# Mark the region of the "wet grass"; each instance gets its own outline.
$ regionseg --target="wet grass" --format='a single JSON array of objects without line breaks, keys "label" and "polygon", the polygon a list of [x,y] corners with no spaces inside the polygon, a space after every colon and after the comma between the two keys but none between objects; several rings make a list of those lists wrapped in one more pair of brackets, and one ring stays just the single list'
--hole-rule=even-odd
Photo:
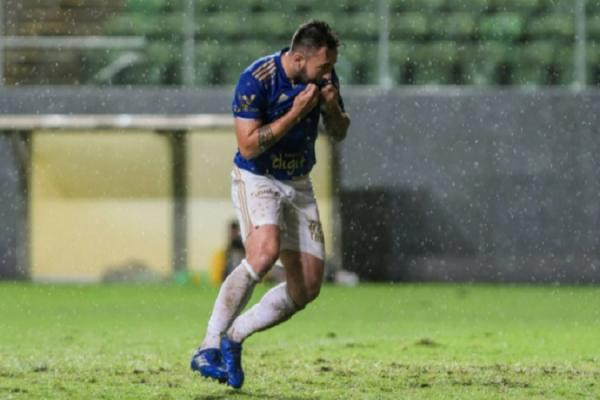
[{"label": "wet grass", "polygon": [[[366,285],[355,288],[325,287],[320,298],[288,323],[250,338],[245,347],[246,384],[240,392],[203,380],[188,369],[189,356],[200,340],[216,292],[213,288],[185,286],[66,286],[0,283],[0,399],[233,399],[443,399],[600,398],[600,288],[584,287],[463,285]],[[266,289],[259,288],[254,300]]]}]

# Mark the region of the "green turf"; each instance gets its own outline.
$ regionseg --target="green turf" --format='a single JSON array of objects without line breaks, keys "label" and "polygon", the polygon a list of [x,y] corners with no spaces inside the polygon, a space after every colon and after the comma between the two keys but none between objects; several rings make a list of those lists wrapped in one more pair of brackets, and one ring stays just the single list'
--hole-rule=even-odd
[{"label": "green turf", "polygon": [[[203,380],[188,369],[189,357],[201,338],[216,290],[189,286],[62,286],[0,283],[0,399],[296,399],[443,399],[600,398],[600,288],[586,287],[462,285],[366,285],[356,288],[324,287],[320,298],[288,323],[249,338],[245,346],[246,385],[240,392]],[[262,286],[255,295],[254,300],[266,289]]]}]

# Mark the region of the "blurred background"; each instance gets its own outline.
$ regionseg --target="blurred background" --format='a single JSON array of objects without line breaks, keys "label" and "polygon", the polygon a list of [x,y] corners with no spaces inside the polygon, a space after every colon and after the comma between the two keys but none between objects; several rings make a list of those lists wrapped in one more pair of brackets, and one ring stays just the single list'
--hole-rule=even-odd
[{"label": "blurred background", "polygon": [[600,281],[600,177],[598,115],[600,103],[600,0],[344,0],[333,2],[309,0],[265,1],[161,0],[0,0],[0,278],[48,281],[85,281],[137,279],[219,280],[231,256],[233,208],[229,196],[232,159],[236,146],[230,107],[231,93],[240,73],[252,60],[285,47],[299,24],[314,17],[328,21],[342,41],[336,66],[346,106],[353,120],[347,141],[335,145],[322,135],[317,143],[318,163],[313,176],[325,232],[330,276],[343,269],[354,273],[363,281],[474,281],[592,283]]}]

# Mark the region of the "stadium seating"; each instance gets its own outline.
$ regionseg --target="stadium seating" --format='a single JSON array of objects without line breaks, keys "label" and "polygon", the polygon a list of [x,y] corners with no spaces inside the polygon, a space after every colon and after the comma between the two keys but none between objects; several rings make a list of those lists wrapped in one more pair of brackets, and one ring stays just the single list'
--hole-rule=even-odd
[{"label": "stadium seating", "polygon": [[139,12],[143,13],[152,14],[157,14],[162,12],[169,8],[171,1],[167,0],[126,0],[124,3],[124,8],[129,11]]},{"label": "stadium seating", "polygon": [[543,8],[542,0],[494,0],[494,6],[498,12],[517,12],[522,15],[526,16],[530,15]]},{"label": "stadium seating", "polygon": [[437,39],[450,39],[458,41],[465,41],[470,39],[475,34],[477,26],[476,16],[471,13],[463,12],[455,12],[453,13],[440,13],[431,19],[430,28],[431,35]]},{"label": "stadium seating", "polygon": [[465,1],[461,0],[448,0],[446,4],[448,9],[452,11],[456,11],[469,12],[475,15],[480,14],[487,11],[491,9],[492,4],[492,0],[469,0]]},{"label": "stadium seating", "polygon": [[499,42],[493,41],[487,41],[464,49],[461,54],[462,58],[464,84],[481,85],[492,85],[498,83],[497,75],[502,67],[510,64],[510,56],[511,52],[510,48]]},{"label": "stadium seating", "polygon": [[587,22],[586,26],[588,38],[596,41],[600,40],[600,13],[591,16],[587,18]]},{"label": "stadium seating", "polygon": [[596,42],[588,44],[587,49],[587,83],[594,85],[600,85],[600,43]]},{"label": "stadium seating", "polygon": [[403,13],[397,13],[390,16],[389,22],[390,38],[394,39],[406,39],[416,41],[423,39],[428,33],[428,22],[427,18],[424,14],[416,12],[407,12]]},{"label": "stadium seating", "polygon": [[109,35],[135,36],[142,35],[151,38],[165,36],[169,36],[173,34],[180,34],[182,29],[183,19],[181,13],[172,13],[150,14],[143,12],[135,12],[131,11],[115,16],[106,23],[105,28],[105,33]]},{"label": "stadium seating", "polygon": [[458,47],[455,42],[449,41],[440,41],[415,47],[414,64],[415,70],[412,82],[406,83],[419,84],[449,84],[454,83],[452,78],[454,69],[458,62]]},{"label": "stadium seating", "polygon": [[[524,85],[571,84],[574,75],[573,50],[576,27],[573,0],[387,0],[389,7],[389,49],[390,71],[395,84],[461,84],[484,85],[509,84]],[[295,27],[302,22],[312,18],[320,18],[330,22],[344,43],[338,59],[338,72],[346,84],[376,84],[378,77],[378,41],[381,24],[378,3],[361,0],[342,0],[335,2],[316,0],[291,0],[279,2],[264,0],[195,0],[196,84],[233,84],[242,69],[254,59],[286,45]],[[151,44],[144,54],[147,61],[133,68],[155,83],[176,82],[181,78],[181,47],[183,40],[183,0],[125,0],[122,12],[106,22],[105,32],[112,35],[144,35]],[[600,40],[600,0],[588,0],[586,4],[588,49],[588,81],[597,82],[598,68],[596,47]],[[91,57],[89,63],[107,61]]]},{"label": "stadium seating", "polygon": [[377,15],[373,13],[361,12],[352,14],[340,20],[336,25],[336,29],[340,36],[348,40],[359,40],[372,41],[378,38],[379,26]]},{"label": "stadium seating", "polygon": [[586,11],[591,14],[596,14],[600,13],[600,0],[586,0]]},{"label": "stadium seating", "polygon": [[[346,82],[351,82],[355,84],[368,84],[376,82],[377,76],[376,64],[377,58],[377,42],[346,41],[343,45],[338,63],[342,61],[342,68],[337,68],[341,78]],[[344,69],[343,63],[346,63],[347,70]]]},{"label": "stadium seating", "polygon": [[557,13],[544,14],[531,19],[527,26],[526,32],[529,37],[538,38],[547,38],[552,37],[561,40],[569,41],[573,39],[575,34],[575,24],[573,18],[566,18],[563,14],[556,12]]},{"label": "stadium seating", "polygon": [[523,33],[524,19],[521,15],[515,12],[503,12],[487,16],[482,16],[480,24],[480,34],[484,40],[491,40],[514,41],[520,38]]},{"label": "stadium seating", "polygon": [[439,10],[445,6],[446,0],[389,0],[391,12],[399,11],[397,12],[431,12]]},{"label": "stadium seating", "polygon": [[513,67],[513,83],[521,85],[541,85],[551,83],[550,71],[554,68],[555,62],[556,43],[548,40],[540,41],[522,45],[514,51],[512,63]]}]

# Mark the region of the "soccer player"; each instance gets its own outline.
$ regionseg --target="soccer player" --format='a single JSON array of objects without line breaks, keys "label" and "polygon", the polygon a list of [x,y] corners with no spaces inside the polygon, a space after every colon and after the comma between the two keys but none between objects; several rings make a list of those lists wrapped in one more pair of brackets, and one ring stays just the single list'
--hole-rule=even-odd
[{"label": "soccer player", "polygon": [[[346,136],[350,121],[339,93],[339,82],[334,69],[339,41],[326,22],[310,21],[300,26],[293,36],[290,47],[259,59],[244,70],[235,89],[232,106],[238,145],[232,175],[232,196],[246,248],[246,257],[229,275],[223,283],[216,299],[203,342],[192,358],[191,368],[203,375],[239,389],[244,383],[241,359],[242,344],[250,335],[284,322],[318,296],[324,272],[324,242],[318,210],[309,174],[315,163],[315,142],[321,115],[328,134],[338,141]],[[250,297],[255,286],[279,258],[286,270],[286,281],[270,289],[259,302],[240,315]]]}]

